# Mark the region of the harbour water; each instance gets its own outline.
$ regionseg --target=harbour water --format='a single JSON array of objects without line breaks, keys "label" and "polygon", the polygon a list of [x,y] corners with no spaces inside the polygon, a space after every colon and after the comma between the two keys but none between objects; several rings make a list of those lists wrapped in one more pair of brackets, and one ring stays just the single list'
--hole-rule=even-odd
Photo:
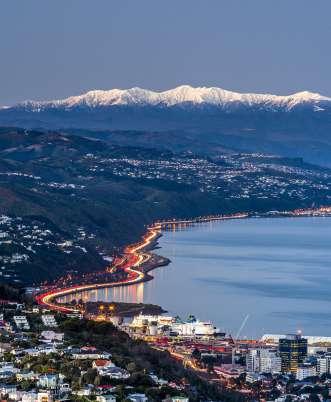
[{"label": "harbour water", "polygon": [[174,315],[180,314],[184,319],[191,313],[204,320],[210,320],[222,329],[235,334],[245,316],[250,315],[242,334],[248,337],[259,337],[264,333],[288,333],[300,329],[307,335],[320,335],[331,336],[331,218],[291,218],[247,219],[207,223],[172,232],[165,232],[159,242],[160,248],[156,252],[171,259],[172,263],[168,266],[159,268],[153,271],[154,280],[125,288],[104,289],[73,296],[70,298],[82,298],[90,300],[141,302],[158,304]]}]

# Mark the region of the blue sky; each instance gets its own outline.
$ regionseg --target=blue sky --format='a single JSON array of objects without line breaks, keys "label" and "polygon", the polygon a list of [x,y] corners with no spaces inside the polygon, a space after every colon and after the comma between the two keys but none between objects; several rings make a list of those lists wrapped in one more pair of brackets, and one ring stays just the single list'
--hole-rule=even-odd
[{"label": "blue sky", "polygon": [[0,105],[11,104],[24,99],[47,99],[60,98],[81,93],[90,89],[124,88],[138,86],[158,90],[171,88],[181,84],[215,86],[238,91],[285,94],[307,89],[331,96],[331,0],[323,0],[118,0],[0,0]]}]

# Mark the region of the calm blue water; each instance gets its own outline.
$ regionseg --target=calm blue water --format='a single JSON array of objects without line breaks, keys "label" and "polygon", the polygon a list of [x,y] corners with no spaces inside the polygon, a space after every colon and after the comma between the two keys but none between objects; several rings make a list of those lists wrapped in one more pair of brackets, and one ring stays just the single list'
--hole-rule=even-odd
[{"label": "calm blue water", "polygon": [[153,271],[154,280],[133,287],[102,290],[85,293],[85,297],[93,300],[144,301],[158,304],[173,314],[178,314],[184,317],[191,313],[204,320],[211,320],[223,329],[235,334],[246,314],[251,315],[241,335],[260,336],[264,333],[286,333],[301,329],[307,335],[331,335],[331,218],[278,218],[276,219],[253,219],[228,221],[198,225],[182,231],[166,232],[160,240],[160,248],[157,252],[172,259],[171,265]]}]

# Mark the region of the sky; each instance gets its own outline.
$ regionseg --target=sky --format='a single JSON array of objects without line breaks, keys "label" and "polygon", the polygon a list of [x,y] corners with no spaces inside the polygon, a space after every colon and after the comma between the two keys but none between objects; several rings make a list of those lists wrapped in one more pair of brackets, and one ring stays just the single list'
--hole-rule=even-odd
[{"label": "sky", "polygon": [[287,94],[303,90],[309,90],[331,96],[331,0],[128,0],[0,0],[0,105],[10,105],[26,99],[44,100],[62,98],[95,89],[127,88],[136,86],[157,90],[169,89],[182,84],[197,86],[216,86],[240,92],[265,92],[279,94]]}]

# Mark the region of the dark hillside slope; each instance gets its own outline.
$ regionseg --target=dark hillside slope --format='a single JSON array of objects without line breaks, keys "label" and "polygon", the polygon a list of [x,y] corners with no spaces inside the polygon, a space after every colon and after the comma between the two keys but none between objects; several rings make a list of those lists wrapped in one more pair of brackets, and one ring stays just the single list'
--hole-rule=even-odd
[{"label": "dark hillside slope", "polygon": [[305,164],[301,161],[260,155],[238,154],[220,154],[212,159],[185,153],[175,154],[170,151],[107,144],[101,141],[63,133],[30,131],[2,128],[0,134],[0,265],[4,267],[2,280],[22,280],[29,283],[53,278],[69,270],[88,271],[104,267],[107,263],[102,256],[112,254],[116,249],[136,240],[145,231],[145,226],[157,219],[179,217],[187,217],[230,212],[294,208],[327,203],[331,194],[330,188],[331,176],[328,170]]}]

